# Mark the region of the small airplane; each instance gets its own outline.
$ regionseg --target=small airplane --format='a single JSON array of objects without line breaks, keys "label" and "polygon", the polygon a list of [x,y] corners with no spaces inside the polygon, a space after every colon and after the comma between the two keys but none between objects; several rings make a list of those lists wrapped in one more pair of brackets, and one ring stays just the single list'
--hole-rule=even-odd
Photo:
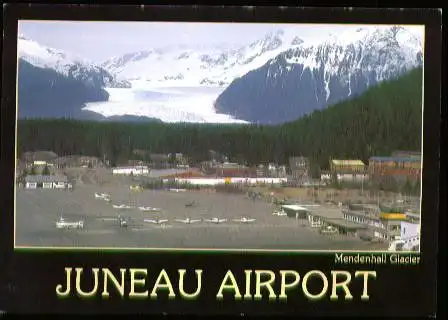
[{"label": "small airplane", "polygon": [[132,207],[128,205],[120,204],[122,205],[113,205],[112,204],[113,208],[118,209],[131,209]]},{"label": "small airplane", "polygon": [[215,217],[211,219],[204,219],[205,222],[215,223],[217,224],[222,223],[227,221],[227,219],[220,219]]},{"label": "small airplane", "polygon": [[139,185],[131,185],[130,188],[130,190],[135,191],[142,191],[142,187]]},{"label": "small airplane", "polygon": [[156,224],[163,224],[169,221],[166,219],[160,219],[156,218],[158,219],[144,219],[144,222]]},{"label": "small airplane", "polygon": [[102,199],[103,197],[103,195],[99,193],[96,193],[95,191],[94,196],[94,197],[98,199]]},{"label": "small airplane", "polygon": [[148,212],[158,212],[162,210],[160,208],[156,208],[150,207],[141,206],[137,208],[141,211]]},{"label": "small airplane", "polygon": [[271,214],[273,215],[280,216],[287,216],[287,213],[280,211],[275,211]]},{"label": "small airplane", "polygon": [[126,228],[128,225],[128,220],[125,218],[121,216],[119,216],[118,219],[119,224],[120,228]]},{"label": "small airplane", "polygon": [[63,219],[65,218],[60,217],[58,221],[56,223],[56,228],[61,229],[65,228],[66,229],[83,229],[84,227],[84,221],[80,220],[81,221],[72,222],[68,222]]},{"label": "small airplane", "polygon": [[129,226],[128,225],[128,219],[120,215],[119,214],[117,218],[100,218],[101,220],[106,221],[117,221],[119,225],[121,228]]},{"label": "small airplane", "polygon": [[187,202],[189,203],[185,204],[185,207],[192,207],[197,205],[198,204],[194,201],[190,201],[192,202]]},{"label": "small airplane", "polygon": [[96,191],[94,195],[96,199],[101,199],[106,201],[110,201],[110,195],[105,193],[98,193]]},{"label": "small airplane", "polygon": [[237,222],[246,223],[250,223],[255,221],[256,219],[244,217],[243,217],[239,219],[233,219],[233,221]]},{"label": "small airplane", "polygon": [[185,192],[188,190],[184,189],[170,188],[169,191],[174,192]]},{"label": "small airplane", "polygon": [[175,219],[175,221],[181,222],[187,224],[196,223],[194,222],[199,222],[202,220],[200,219],[193,219],[195,220],[188,218],[184,219]]}]

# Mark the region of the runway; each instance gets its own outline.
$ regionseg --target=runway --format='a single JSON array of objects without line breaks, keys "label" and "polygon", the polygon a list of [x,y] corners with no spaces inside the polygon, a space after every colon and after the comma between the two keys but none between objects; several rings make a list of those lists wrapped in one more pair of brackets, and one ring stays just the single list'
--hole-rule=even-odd
[{"label": "runway", "polygon": [[[303,226],[303,222],[286,217],[272,216],[274,207],[261,201],[252,201],[241,195],[233,195],[197,192],[141,191],[134,192],[125,187],[100,187],[92,185],[82,185],[71,191],[48,189],[17,189],[16,208],[16,246],[43,247],[160,248],[199,249],[318,250],[379,250],[384,248],[354,237],[339,235],[320,235],[317,230]],[[55,229],[55,222],[61,216],[70,221],[85,220],[84,230]],[[174,220],[187,218],[194,219],[226,218],[228,222],[217,224],[201,221],[196,223],[185,224]],[[161,212],[141,212],[137,208],[124,210],[112,208],[113,204],[117,205],[124,204],[135,207],[146,206],[161,208]],[[129,219],[129,226],[125,229],[120,228],[114,219],[119,213]],[[94,192],[111,194],[111,203],[94,198]],[[243,216],[256,219],[254,223],[244,224],[232,220]],[[168,219],[164,225],[145,223],[144,219]],[[184,206],[193,201],[197,204],[191,207]]]}]

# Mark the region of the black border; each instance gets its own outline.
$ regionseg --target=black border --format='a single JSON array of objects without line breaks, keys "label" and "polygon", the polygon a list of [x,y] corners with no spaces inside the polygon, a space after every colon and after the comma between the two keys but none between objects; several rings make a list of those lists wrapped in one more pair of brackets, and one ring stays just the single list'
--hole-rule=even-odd
[{"label": "black border", "polygon": [[[93,310],[97,313],[155,313],[208,314],[212,313],[229,314],[246,314],[355,315],[434,316],[436,308],[436,276],[438,228],[439,152],[440,127],[435,125],[440,120],[441,11],[434,9],[409,9],[287,8],[262,7],[252,8],[232,7],[144,6],[32,5],[28,4],[14,5],[3,6],[4,30],[4,41],[2,82],[1,135],[1,178],[4,183],[0,193],[3,209],[0,226],[1,241],[0,260],[0,308],[10,312],[28,312],[89,313]],[[425,24],[424,104],[423,211],[427,213],[423,219],[421,249],[422,264],[418,267],[376,267],[379,281],[372,291],[371,302],[354,301],[350,303],[324,301],[311,303],[299,298],[292,299],[290,303],[238,302],[227,300],[220,303],[206,293],[215,294],[226,269],[232,269],[236,275],[246,268],[259,269],[294,269],[304,272],[314,269],[327,270],[333,269],[334,254],[306,254],[294,255],[195,253],[134,253],[64,252],[13,252],[14,196],[12,187],[14,179],[14,145],[16,102],[17,24],[18,19],[60,20],[181,21],[234,22],[313,23],[401,24]],[[204,293],[200,300],[192,301],[126,301],[117,300],[103,301],[57,300],[54,287],[61,280],[64,266],[106,267],[115,268],[119,266],[149,268],[156,271],[165,268],[170,272],[175,267],[190,269],[202,267],[205,274]],[[339,270],[364,269],[354,266],[338,267]]]}]

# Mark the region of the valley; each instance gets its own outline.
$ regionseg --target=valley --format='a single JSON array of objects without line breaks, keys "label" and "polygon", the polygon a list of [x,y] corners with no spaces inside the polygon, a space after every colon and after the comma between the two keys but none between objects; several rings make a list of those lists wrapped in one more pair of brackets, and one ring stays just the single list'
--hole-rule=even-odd
[{"label": "valley", "polygon": [[242,45],[208,44],[202,46],[194,45],[148,46],[147,50],[135,51],[94,62],[65,51],[48,47],[24,36],[19,36],[19,57],[22,64],[32,65],[32,69],[22,67],[19,71],[19,118],[45,117],[103,121],[143,121],[217,123],[244,123],[279,124],[292,121],[336,103],[351,99],[386,80],[394,79],[423,65],[422,37],[423,32],[411,27],[383,26],[370,26],[346,28],[345,32],[330,34],[313,39],[290,27],[279,27],[254,40],[249,40]]}]

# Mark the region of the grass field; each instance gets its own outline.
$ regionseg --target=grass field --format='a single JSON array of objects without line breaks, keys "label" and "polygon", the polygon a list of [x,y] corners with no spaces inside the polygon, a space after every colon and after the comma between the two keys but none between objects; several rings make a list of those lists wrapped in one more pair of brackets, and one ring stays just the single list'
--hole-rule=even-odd
[{"label": "grass field", "polygon": [[[252,201],[241,195],[230,195],[217,193],[153,191],[132,192],[128,187],[102,187],[87,184],[77,186],[74,191],[36,189],[36,190],[18,189],[16,205],[16,246],[74,247],[147,248],[164,248],[241,249],[324,250],[377,250],[385,248],[348,236],[338,235],[328,236],[319,234],[317,230],[306,227],[293,218],[272,216],[273,206],[262,201]],[[85,228],[81,230],[59,230],[55,228],[55,222],[61,215],[67,220],[85,220]],[[135,207],[146,206],[161,208],[161,213],[146,213],[135,209],[125,210],[113,209],[112,204],[127,204]],[[226,223],[217,225],[204,222],[185,224],[173,220],[187,218],[194,219],[206,219],[214,217],[229,219]],[[130,219],[130,224],[127,230],[120,229],[115,221],[110,220],[120,214]],[[144,218],[157,217],[169,220],[165,227],[146,223]],[[111,204],[94,198],[94,192],[103,192],[111,195]],[[231,220],[246,216],[257,219],[253,224],[242,224]],[[186,208],[185,204],[194,200],[198,205]]]}]

